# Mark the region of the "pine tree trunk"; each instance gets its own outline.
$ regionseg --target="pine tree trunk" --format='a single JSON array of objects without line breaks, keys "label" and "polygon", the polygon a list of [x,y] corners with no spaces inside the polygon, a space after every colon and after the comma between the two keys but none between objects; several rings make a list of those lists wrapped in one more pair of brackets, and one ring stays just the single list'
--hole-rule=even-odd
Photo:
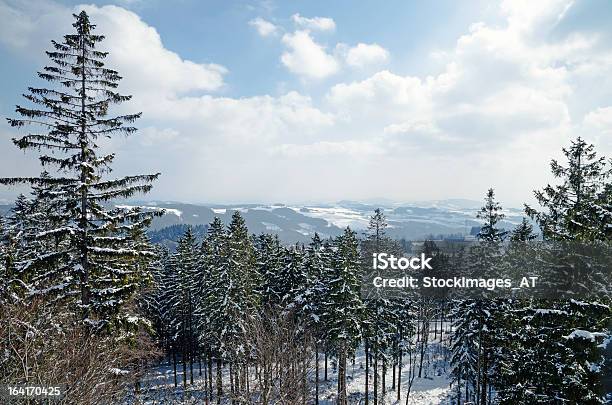
[{"label": "pine tree trunk", "polygon": [[216,377],[217,399],[217,404],[220,404],[223,393],[222,376],[222,360],[218,358],[217,357],[216,366],[217,373]]},{"label": "pine tree trunk", "polygon": [[208,396],[210,400],[211,402],[213,398],[213,387],[212,383],[213,379],[212,374],[213,364],[212,353],[209,349],[208,356],[208,365],[207,369],[208,375]]},{"label": "pine tree trunk", "polygon": [[173,345],[172,352],[173,362],[174,380],[174,386],[176,387],[178,386],[177,373],[177,365],[176,350],[175,345]]},{"label": "pine tree trunk", "polygon": [[248,363],[245,367],[245,387],[247,396],[250,396],[250,376]]},{"label": "pine tree trunk", "polygon": [[480,403],[483,405],[487,405],[488,371],[488,358],[487,347],[483,347],[483,357],[482,374],[481,397]]},{"label": "pine tree trunk", "polygon": [[461,405],[461,367],[460,365],[457,371],[458,375],[457,380],[457,405]]},{"label": "pine tree trunk", "polygon": [[425,352],[425,348],[428,342],[429,326],[428,322],[423,321],[422,323],[421,334],[421,346],[420,351],[419,370],[418,377],[421,378],[422,376],[423,361]]},{"label": "pine tree trunk", "polygon": [[382,382],[381,380],[382,386],[382,396],[384,399],[384,397],[386,393],[386,375],[387,369],[386,360],[384,357],[382,360]]},{"label": "pine tree trunk", "polygon": [[339,354],[338,363],[338,386],[337,405],[347,405],[348,401],[347,402],[346,379],[346,350],[343,346]]},{"label": "pine tree trunk", "polygon": [[402,325],[400,322],[399,333],[398,356],[398,363],[397,386],[397,399],[399,403],[401,396],[401,381],[402,371],[403,353],[401,343],[403,339],[403,330]]},{"label": "pine tree trunk", "polygon": [[365,339],[365,345],[364,343],[365,349],[365,401],[365,405],[369,405],[369,346],[368,341],[369,340]]},{"label": "pine tree trunk", "polygon": [[396,349],[396,354],[394,355],[392,369],[392,385],[391,390],[394,391],[395,389],[396,374],[397,358],[397,351]]},{"label": "pine tree trunk", "polygon": [[318,346],[315,346],[315,405],[319,405],[319,355]]},{"label": "pine tree trunk", "polygon": [[324,381],[328,382],[328,358],[327,351],[325,351],[324,356]]},{"label": "pine tree trunk", "polygon": [[[303,385],[302,402],[303,405],[306,405],[307,399],[308,386],[307,379],[307,356],[303,356],[302,361],[303,368],[302,369],[302,381]],[[304,347],[305,353],[306,351],[306,347]]]},{"label": "pine tree trunk", "polygon": [[[87,189],[85,185],[87,182],[87,169],[84,164],[81,168],[81,176],[80,180],[83,186],[80,189],[81,214],[79,224],[79,229],[81,233],[79,242],[81,271],[81,303],[83,307],[83,319],[89,318],[89,276],[88,243],[88,224]],[[81,93],[80,97],[81,105],[81,116],[80,114],[81,125],[79,137],[81,152],[80,159],[82,163],[87,163],[87,157],[86,108],[86,79],[85,74],[86,70],[85,53],[85,46],[84,39],[81,37],[81,64],[80,68],[81,74]]]},{"label": "pine tree trunk", "polygon": [[191,352],[189,356],[190,374],[190,384],[192,385],[194,384],[193,373],[193,356]]},{"label": "pine tree trunk", "polygon": [[234,404],[235,391],[234,382],[234,378],[233,361],[229,361],[229,373],[230,389],[231,403]]},{"label": "pine tree trunk", "polygon": [[182,355],[182,359],[183,379],[183,383],[185,389],[187,386],[187,374],[186,359],[186,355],[184,346],[183,345]]},{"label": "pine tree trunk", "polygon": [[[205,358],[204,369],[204,393],[205,405],[210,405],[210,401],[208,387],[208,383],[207,374],[208,376],[206,359]],[[201,358],[200,359],[200,371],[202,370],[201,365],[202,365]]]},{"label": "pine tree trunk", "polygon": [[[192,317],[193,309],[191,291],[188,291],[188,301],[189,305],[188,310],[189,311],[188,320],[189,336],[188,334],[189,350],[189,354],[190,376],[190,384],[192,385],[194,384],[193,373],[194,351],[195,352],[194,348],[193,329],[193,321]],[[201,371],[200,374],[201,376]]]},{"label": "pine tree trunk", "polygon": [[376,344],[373,349],[374,353],[374,374],[373,381],[374,385],[373,389],[374,399],[374,405],[378,405],[378,350]]}]

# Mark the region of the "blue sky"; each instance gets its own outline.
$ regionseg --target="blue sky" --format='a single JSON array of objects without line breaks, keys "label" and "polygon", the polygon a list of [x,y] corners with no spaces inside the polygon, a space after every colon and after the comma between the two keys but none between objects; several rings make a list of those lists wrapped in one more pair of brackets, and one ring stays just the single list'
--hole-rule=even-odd
[{"label": "blue sky", "polygon": [[[33,1],[0,0],[0,115],[10,116],[24,89],[36,82],[35,73],[45,62],[44,52],[49,41],[71,30],[71,13],[85,8],[107,39],[102,47],[111,53],[108,63],[124,76],[121,88],[135,98],[120,111],[143,111],[137,136],[104,142],[102,146],[118,152],[116,175],[147,171],[162,171],[162,177],[150,198],[203,202],[294,202],[381,198],[403,201],[461,197],[479,200],[488,187],[495,187],[503,203],[516,206],[531,199],[531,191],[549,182],[548,163],[578,133],[596,144],[601,152],[612,156],[612,27],[612,5],[605,0],[485,1],[193,1],[183,0],[171,2],[138,0],[87,3],[51,0]],[[34,155],[17,152],[9,140],[16,132],[6,126],[0,128],[0,171],[4,176],[38,172]],[[0,196],[11,197],[19,190],[1,190]]]}]

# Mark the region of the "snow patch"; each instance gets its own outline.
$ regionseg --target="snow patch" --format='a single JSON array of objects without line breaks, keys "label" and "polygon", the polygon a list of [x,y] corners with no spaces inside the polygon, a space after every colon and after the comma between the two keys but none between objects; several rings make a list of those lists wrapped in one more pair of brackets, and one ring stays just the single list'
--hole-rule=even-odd
[{"label": "snow patch", "polygon": [[137,208],[144,209],[152,211],[164,211],[166,215],[167,214],[172,214],[180,218],[181,218],[183,212],[177,209],[169,208],[162,208],[154,206],[143,206],[121,205],[116,205],[117,208],[124,209],[132,209]]},{"label": "snow patch", "polygon": [[580,338],[585,339],[592,342],[595,342],[596,338],[600,337],[604,337],[607,336],[603,333],[599,332],[591,332],[584,330],[577,329],[572,332],[567,336],[563,336],[567,339],[573,339]]},{"label": "snow patch", "polygon": [[266,222],[262,222],[262,225],[264,225],[266,229],[266,230],[273,231],[282,231],[282,229],[280,227],[275,224]]}]

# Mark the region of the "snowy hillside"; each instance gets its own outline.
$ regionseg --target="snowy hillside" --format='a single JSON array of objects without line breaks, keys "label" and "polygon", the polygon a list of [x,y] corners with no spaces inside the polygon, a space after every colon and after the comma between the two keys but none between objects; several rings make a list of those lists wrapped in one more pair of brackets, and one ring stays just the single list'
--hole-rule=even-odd
[{"label": "snowy hillside", "polygon": [[[348,226],[359,232],[364,230],[373,211],[380,206],[350,201],[341,201],[333,204],[286,205],[280,204],[200,205],[171,202],[141,202],[118,204],[123,207],[132,206],[140,206],[148,210],[165,210],[166,214],[154,220],[152,229],[157,230],[176,224],[195,225],[204,225],[210,223],[215,216],[219,217],[224,223],[228,223],[234,211],[240,211],[251,231],[256,234],[264,232],[277,233],[284,243],[306,242],[316,233],[325,238],[339,235],[342,229]],[[430,236],[447,235],[469,235],[473,226],[480,226],[474,217],[480,203],[476,201],[451,199],[452,200],[427,201],[412,203],[389,203],[381,207],[388,219],[389,226],[388,233],[393,238],[418,239]],[[519,223],[523,215],[522,209],[505,209],[506,219],[501,225],[509,229]]]}]

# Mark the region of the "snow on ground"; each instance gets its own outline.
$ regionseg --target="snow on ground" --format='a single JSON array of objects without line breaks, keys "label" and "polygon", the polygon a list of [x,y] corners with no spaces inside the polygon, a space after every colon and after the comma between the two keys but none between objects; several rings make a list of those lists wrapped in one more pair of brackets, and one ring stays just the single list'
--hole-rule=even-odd
[{"label": "snow on ground", "polygon": [[[438,344],[431,344],[428,349],[424,363],[422,378],[415,377],[413,381],[408,404],[413,405],[427,405],[450,404],[450,392],[448,374],[448,367],[444,368],[445,362],[439,353],[435,353],[441,349]],[[351,361],[347,367],[347,391],[352,404],[364,404],[365,368],[365,356],[362,347],[356,354],[354,367]],[[402,373],[402,386],[400,392],[400,398],[398,402],[396,390],[392,390],[393,369],[389,365],[386,376],[386,391],[385,400],[381,404],[406,405],[406,396],[409,384],[409,371],[406,363]],[[321,405],[328,405],[335,404],[337,389],[337,381],[334,377],[323,383]],[[373,370],[370,368],[369,391],[371,397],[373,393]],[[332,377],[336,375],[331,361],[328,367]],[[322,379],[323,373],[324,360],[321,358],[320,370]],[[407,355],[403,362],[409,361]]]},{"label": "snow on ground", "polygon": [[263,226],[264,225],[267,231],[281,231],[283,230],[277,225],[272,223],[265,222],[261,222]]},{"label": "snow on ground", "polygon": [[367,227],[369,220],[369,215],[365,215],[358,211],[342,207],[334,207],[330,208],[324,207],[318,207],[306,206],[307,211],[303,211],[301,207],[288,207],[299,213],[311,217],[324,219],[329,223],[341,228],[345,228],[349,226],[353,229],[364,229]]},{"label": "snow on ground", "polygon": [[[204,403],[204,396],[206,391],[204,376],[200,376],[198,364],[194,364],[194,385],[189,385],[189,369],[187,379],[188,383],[186,391],[182,387],[182,364],[177,364],[177,373],[178,387],[174,388],[174,378],[172,366],[166,361],[154,369],[143,379],[142,388],[143,395],[138,398],[129,398],[126,403],[163,404],[187,404]],[[421,378],[415,377],[412,384],[408,405],[451,405],[448,372],[448,354],[444,345],[434,340],[432,333],[426,353]],[[365,358],[363,348],[359,348],[355,356],[355,361],[349,360],[347,366],[347,388],[350,404],[364,404]],[[319,360],[319,369],[320,391],[319,401],[320,405],[330,405],[335,404],[337,391],[337,369],[334,360],[328,359],[328,380],[324,382],[324,356],[320,353]],[[405,364],[402,375],[401,397],[398,402],[396,390],[392,390],[393,369],[390,365],[387,370],[386,381],[386,394],[384,400],[379,404],[398,405],[406,405],[406,395],[408,391],[409,382],[408,355],[403,358]],[[314,396],[314,381],[315,377],[314,366],[309,378],[312,388],[310,396]],[[224,390],[229,386],[228,368],[224,367]],[[369,380],[371,397],[373,392],[373,371],[371,367]]]}]

